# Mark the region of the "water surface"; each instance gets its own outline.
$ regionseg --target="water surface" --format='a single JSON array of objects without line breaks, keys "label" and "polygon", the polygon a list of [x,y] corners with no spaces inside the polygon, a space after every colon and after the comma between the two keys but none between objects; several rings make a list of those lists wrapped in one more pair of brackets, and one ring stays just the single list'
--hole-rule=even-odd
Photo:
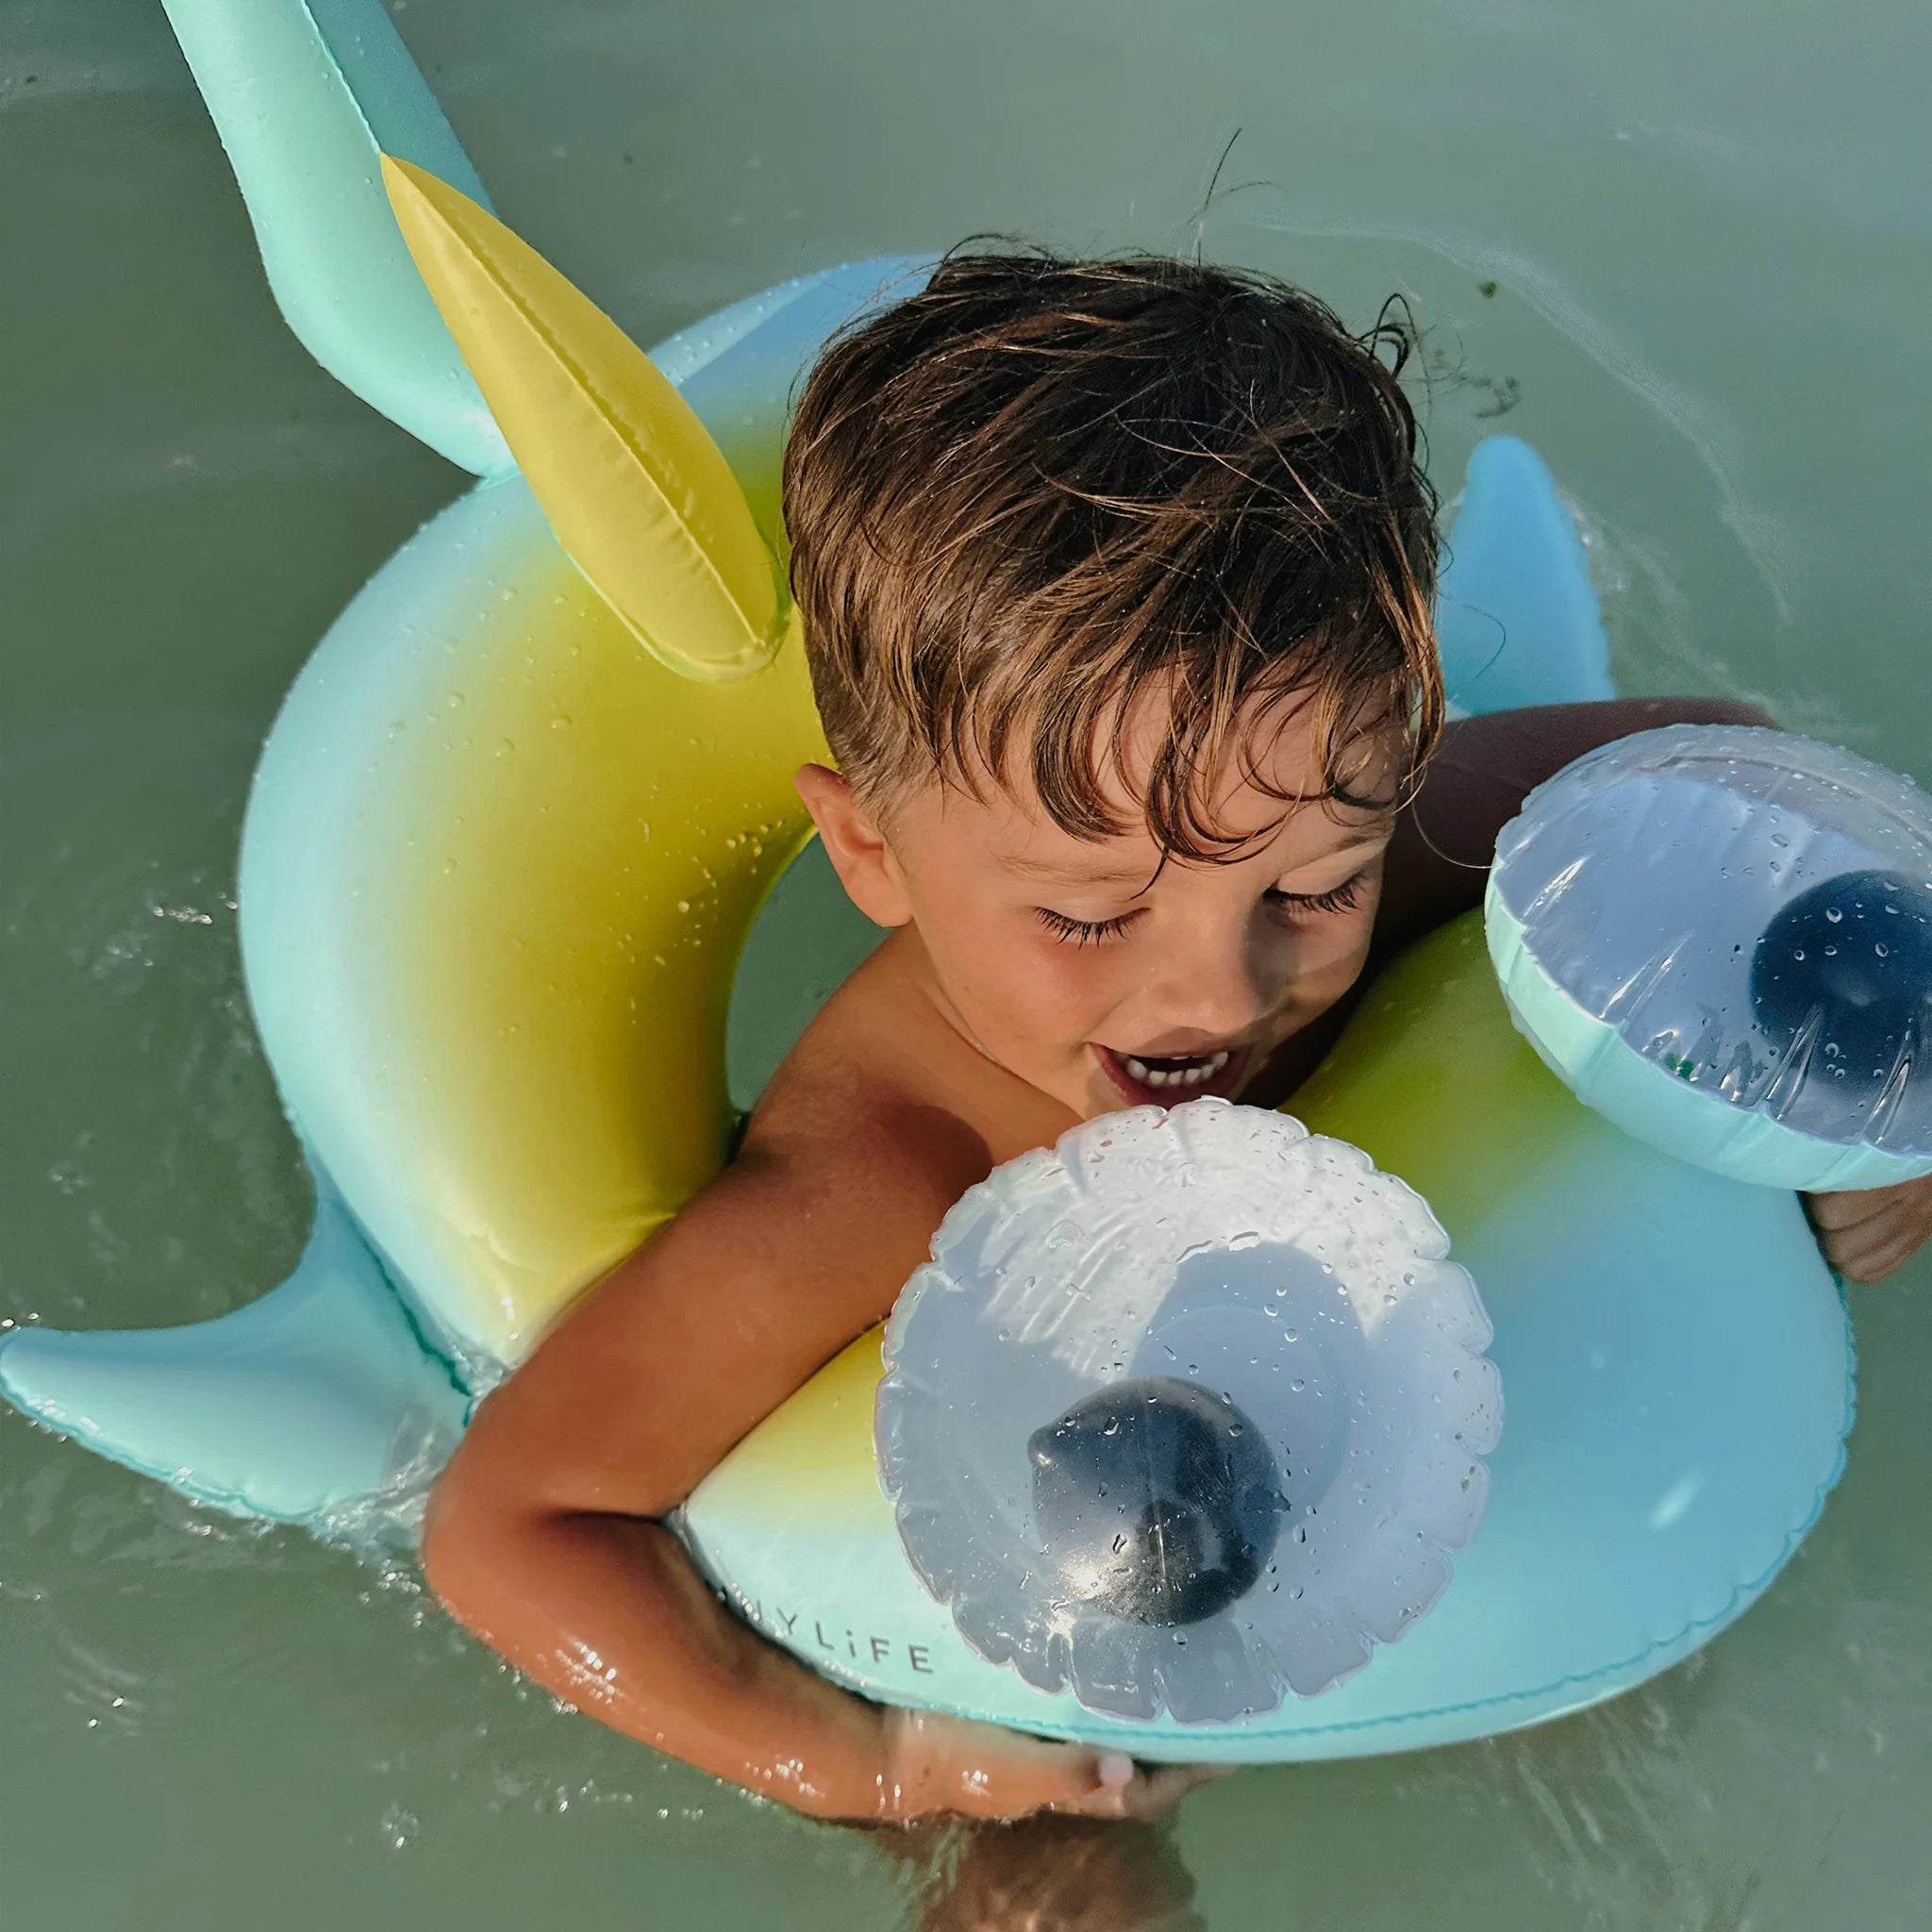
[{"label": "water surface", "polygon": [[[1305,279],[1362,325],[1399,289],[1430,329],[1425,407],[1439,476],[1452,486],[1477,434],[1507,426],[1541,447],[1589,523],[1625,689],[1729,691],[1932,780],[1923,550],[1932,161],[1923,110],[1932,27],[1907,0],[1743,5],[1126,0],[736,0],[724,8],[618,0],[397,0],[396,17],[508,218],[645,341],[796,270],[996,230],[1093,247],[1192,248]],[[221,151],[153,0],[0,7],[0,1312],[81,1325],[201,1319],[249,1299],[292,1263],[308,1223],[307,1189],[245,1015],[231,905],[238,822],[257,746],[294,670],[349,593],[461,480],[315,369],[275,315]],[[351,1924],[891,1928],[916,1916],[908,1881],[861,1838],[806,1826],[554,1710],[394,1577],[289,1532],[242,1530],[0,1415],[0,1921],[62,1931],[331,1932]],[[1928,1266],[1853,1297],[1865,1377],[1851,1467],[1820,1528],[1766,1602],[1693,1663],[1610,1708],[1515,1739],[1409,1758],[1247,1774],[1191,1799],[1172,1839],[1205,1924],[1505,1931],[1918,1926],[1932,1874],[1932,1540],[1925,1537]],[[1125,1923],[1078,1856],[1046,1846],[1098,1926]],[[1218,201],[1199,214],[1213,163],[1239,127]],[[1150,1900],[1168,1867],[1155,1857],[1129,1889]]]}]

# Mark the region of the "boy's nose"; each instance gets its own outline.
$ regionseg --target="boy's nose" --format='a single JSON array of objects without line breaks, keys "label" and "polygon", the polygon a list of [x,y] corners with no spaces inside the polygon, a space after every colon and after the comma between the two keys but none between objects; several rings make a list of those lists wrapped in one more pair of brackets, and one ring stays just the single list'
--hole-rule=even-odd
[{"label": "boy's nose", "polygon": [[[1243,936],[1191,948],[1162,986],[1160,1006],[1176,1034],[1184,1029],[1198,1033],[1204,1041],[1217,1044],[1243,1038],[1271,1011],[1280,992],[1279,974],[1271,971],[1261,950]],[[1201,1049],[1175,1047],[1176,1053]]]}]

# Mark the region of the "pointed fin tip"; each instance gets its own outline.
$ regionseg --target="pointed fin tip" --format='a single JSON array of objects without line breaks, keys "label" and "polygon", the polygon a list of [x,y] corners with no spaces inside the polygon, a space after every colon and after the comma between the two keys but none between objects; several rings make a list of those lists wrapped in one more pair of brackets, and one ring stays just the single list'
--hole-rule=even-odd
[{"label": "pointed fin tip", "polygon": [[565,277],[492,215],[424,168],[384,153],[381,163],[386,189],[411,256],[562,547],[594,590],[652,656],[679,675],[714,683],[750,675],[769,662],[794,627],[796,614],[736,477],[698,417],[645,354]]}]

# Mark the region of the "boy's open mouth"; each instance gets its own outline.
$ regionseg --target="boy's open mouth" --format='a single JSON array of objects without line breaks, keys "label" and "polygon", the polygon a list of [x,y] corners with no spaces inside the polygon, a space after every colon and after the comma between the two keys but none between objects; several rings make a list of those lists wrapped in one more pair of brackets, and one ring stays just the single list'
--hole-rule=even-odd
[{"label": "boy's open mouth", "polygon": [[1095,1042],[1096,1057],[1112,1084],[1130,1103],[1169,1106],[1208,1093],[1225,1098],[1238,1089],[1246,1071],[1251,1050],[1245,1047],[1224,1048],[1203,1055],[1174,1058],[1127,1055]]}]

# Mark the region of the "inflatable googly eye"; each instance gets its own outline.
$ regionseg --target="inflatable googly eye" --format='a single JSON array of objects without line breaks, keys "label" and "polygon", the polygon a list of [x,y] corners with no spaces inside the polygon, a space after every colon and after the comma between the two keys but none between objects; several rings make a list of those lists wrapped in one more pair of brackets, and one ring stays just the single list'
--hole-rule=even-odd
[{"label": "inflatable googly eye", "polygon": [[1732,1177],[1805,1190],[1875,1188],[1932,1171],[1932,799],[1908,780],[1843,750],[1765,728],[1674,726],[1641,734],[1583,757],[1535,791],[1499,839],[1485,913],[1491,952],[1518,1026],[1577,1095],[1632,1134],[1683,1158]]},{"label": "inflatable googly eye", "polygon": [[890,1323],[875,1422],[881,1473],[910,1562],[974,1650],[1047,1692],[1070,1689],[1088,1709],[1129,1718],[1216,1722],[1274,1709],[1288,1691],[1311,1696],[1359,1667],[1432,1605],[1450,1578],[1446,1552],[1464,1545],[1481,1519],[1502,1406],[1481,1300],[1422,1199],[1348,1143],[1309,1133],[1293,1119],[1210,1099],[1102,1117],[998,1171],[951,1211]]}]

